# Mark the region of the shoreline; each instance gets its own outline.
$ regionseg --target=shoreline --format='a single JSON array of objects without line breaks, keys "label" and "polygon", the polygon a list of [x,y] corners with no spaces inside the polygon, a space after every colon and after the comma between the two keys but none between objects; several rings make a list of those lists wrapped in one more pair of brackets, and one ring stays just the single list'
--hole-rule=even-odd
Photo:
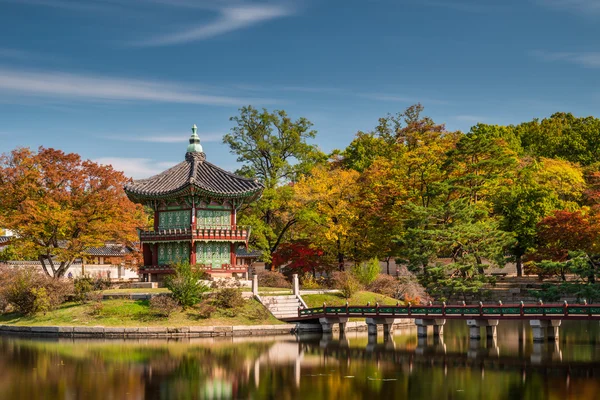
[{"label": "shoreline", "polygon": [[[279,325],[250,325],[228,326],[192,326],[170,327],[115,327],[93,326],[37,326],[15,325],[0,325],[0,335],[20,335],[40,337],[95,338],[186,338],[232,336],[263,336],[289,334],[306,331],[314,331],[313,329],[305,330],[301,328],[299,324],[283,324]],[[367,331],[367,324],[362,321],[347,322],[346,331],[350,332]],[[394,324],[395,328],[414,326],[414,319],[400,319]]]}]

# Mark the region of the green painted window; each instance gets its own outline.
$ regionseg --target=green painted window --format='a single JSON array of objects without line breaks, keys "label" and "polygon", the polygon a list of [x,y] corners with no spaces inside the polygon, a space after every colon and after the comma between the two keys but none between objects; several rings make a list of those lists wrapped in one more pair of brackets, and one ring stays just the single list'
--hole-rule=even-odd
[{"label": "green painted window", "polygon": [[229,227],[231,224],[231,211],[227,210],[203,210],[197,210],[197,219],[196,223],[198,228],[209,227],[213,228],[216,227]]},{"label": "green painted window", "polygon": [[231,264],[230,244],[227,242],[210,242],[206,243],[202,242],[196,242],[196,262],[199,264],[212,264],[213,268],[221,268],[222,264]]},{"label": "green painted window", "polygon": [[181,211],[159,211],[159,229],[187,228],[189,228],[191,223],[190,218],[191,214],[189,210],[185,210]]},{"label": "green painted window", "polygon": [[189,243],[181,242],[170,242],[166,243],[158,243],[158,261],[159,265],[167,265],[180,262],[189,262]]}]

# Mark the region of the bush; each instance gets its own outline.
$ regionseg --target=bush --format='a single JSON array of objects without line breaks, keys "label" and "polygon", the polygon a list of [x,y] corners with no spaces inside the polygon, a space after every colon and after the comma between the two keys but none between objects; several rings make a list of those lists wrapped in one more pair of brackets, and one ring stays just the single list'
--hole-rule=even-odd
[{"label": "bush", "polygon": [[212,304],[218,308],[230,309],[234,309],[243,306],[245,301],[243,298],[240,290],[235,288],[223,288],[216,291],[212,296]]},{"label": "bush", "polygon": [[216,307],[205,300],[204,302],[200,303],[197,308],[199,317],[205,319],[210,318],[215,311],[216,313]]},{"label": "bush", "polygon": [[149,306],[150,310],[156,315],[161,317],[168,318],[171,314],[179,309],[179,305],[178,302],[168,295],[157,295],[159,296],[154,296],[150,299]]},{"label": "bush", "polygon": [[375,281],[380,274],[380,270],[379,259],[373,258],[367,262],[357,265],[352,269],[352,273],[359,282],[363,285],[368,285]]},{"label": "bush", "polygon": [[303,274],[300,278],[300,284],[303,289],[319,289],[323,288],[324,279],[322,278],[316,279],[312,274],[307,272]]},{"label": "bush", "polygon": [[286,288],[290,288],[291,286],[290,282],[288,282],[285,276],[279,272],[263,270],[257,273],[259,288],[262,286],[263,287]]},{"label": "bush", "polygon": [[390,275],[385,274],[381,274],[376,278],[374,282],[367,286],[367,289],[372,292],[384,295],[393,298],[400,299],[401,295],[401,287],[402,285],[398,279]]},{"label": "bush", "polygon": [[88,301],[88,294],[93,291],[93,280],[89,277],[84,276],[82,277],[75,278],[73,282],[74,286],[74,293],[73,300],[77,302],[84,303]]},{"label": "bush", "polygon": [[17,312],[24,315],[31,315],[40,312],[44,313],[57,307],[65,301],[66,297],[73,293],[73,286],[71,281],[51,278],[32,269],[14,268],[3,269],[0,278],[0,297],[3,303]]},{"label": "bush", "polygon": [[203,277],[203,271],[193,268],[189,263],[175,264],[173,267],[175,271],[173,275],[168,277],[165,282],[165,286],[170,290],[172,296],[183,308],[190,307],[198,303],[210,289],[210,288],[199,280]]},{"label": "bush", "polygon": [[343,296],[347,299],[351,298],[351,297],[362,288],[359,282],[354,276],[353,274],[346,272],[338,272],[340,271],[332,273],[332,278],[335,289],[340,290]]}]

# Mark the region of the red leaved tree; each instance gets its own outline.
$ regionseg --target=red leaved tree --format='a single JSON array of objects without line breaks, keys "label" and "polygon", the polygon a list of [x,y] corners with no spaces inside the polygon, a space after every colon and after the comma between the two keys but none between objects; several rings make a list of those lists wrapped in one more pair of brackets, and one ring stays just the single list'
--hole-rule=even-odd
[{"label": "red leaved tree", "polygon": [[322,267],[321,258],[324,255],[322,250],[310,247],[308,243],[302,242],[294,242],[281,244],[278,249],[273,255],[273,265],[276,267],[284,266],[295,273],[312,272],[313,274]]}]

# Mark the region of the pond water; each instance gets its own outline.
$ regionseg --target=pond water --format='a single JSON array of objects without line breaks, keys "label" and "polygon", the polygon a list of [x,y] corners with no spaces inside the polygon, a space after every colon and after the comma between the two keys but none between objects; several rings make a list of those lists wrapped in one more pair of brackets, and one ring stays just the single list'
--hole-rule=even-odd
[{"label": "pond water", "polygon": [[469,341],[466,323],[459,321],[448,321],[443,340],[417,340],[415,329],[402,330],[386,340],[380,335],[375,342],[364,333],[349,333],[341,338],[337,335],[305,334],[298,336],[235,338],[206,338],[175,340],[108,340],[18,338],[13,336],[0,336],[0,400],[20,399],[225,399],[377,399],[600,399],[600,322],[563,322],[557,343],[533,344],[529,326],[520,322],[500,321],[497,340]]}]

